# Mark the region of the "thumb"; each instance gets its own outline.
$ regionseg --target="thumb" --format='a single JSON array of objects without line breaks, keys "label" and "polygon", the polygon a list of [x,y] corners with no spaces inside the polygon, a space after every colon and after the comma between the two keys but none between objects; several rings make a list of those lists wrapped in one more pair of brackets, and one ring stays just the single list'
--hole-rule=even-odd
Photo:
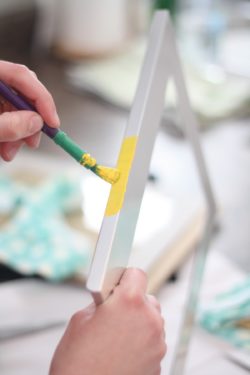
[{"label": "thumb", "polygon": [[12,112],[5,112],[0,115],[0,142],[6,142],[19,140],[27,137],[36,133],[41,130],[43,125],[43,121],[41,117],[37,114],[33,112],[29,111],[14,111]]},{"label": "thumb", "polygon": [[124,289],[128,291],[128,289],[130,293],[137,293],[144,294],[146,293],[147,285],[147,277],[145,273],[141,270],[136,268],[129,268],[127,269],[126,269],[120,281],[119,286],[119,287]]}]

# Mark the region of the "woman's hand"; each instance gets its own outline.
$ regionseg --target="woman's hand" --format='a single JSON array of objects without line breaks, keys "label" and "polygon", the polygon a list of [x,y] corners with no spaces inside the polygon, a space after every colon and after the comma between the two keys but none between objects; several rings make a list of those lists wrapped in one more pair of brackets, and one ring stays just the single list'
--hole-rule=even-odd
[{"label": "woman's hand", "polygon": [[51,364],[50,375],[159,375],[161,361],[166,351],[164,328],[164,322],[160,313],[160,305],[154,297],[146,295],[146,277],[142,271],[135,269],[128,269],[124,274],[119,284],[115,289],[112,295],[100,306],[91,305],[84,310],[80,311],[73,316],[56,350]]},{"label": "woman's hand", "polygon": [[0,96],[0,154],[3,159],[7,161],[12,160],[21,146],[25,143],[32,148],[38,147],[40,140],[41,130],[44,120],[50,127],[58,127],[60,122],[57,114],[55,105],[52,96],[37,78],[34,72],[33,72],[23,65],[13,63],[4,61],[0,61],[0,79],[22,95],[37,109],[40,115],[31,111],[21,111],[17,110]]}]

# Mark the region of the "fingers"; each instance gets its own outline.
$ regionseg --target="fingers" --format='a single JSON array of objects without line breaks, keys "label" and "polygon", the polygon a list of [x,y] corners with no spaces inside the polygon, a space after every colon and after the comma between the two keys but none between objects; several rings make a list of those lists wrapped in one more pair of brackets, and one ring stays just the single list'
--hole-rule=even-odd
[{"label": "fingers", "polygon": [[2,158],[6,161],[12,160],[25,141],[28,146],[33,148],[38,147],[40,140],[40,131],[43,125],[43,121],[39,115],[32,112],[26,111],[20,111],[16,112],[6,112],[0,115],[0,137],[1,141],[0,154]]},{"label": "fingers", "polygon": [[41,132],[39,132],[35,134],[26,138],[24,139],[26,140],[24,140],[27,146],[31,148],[37,148],[39,146],[41,138]]},{"label": "fingers", "polygon": [[40,131],[43,125],[42,118],[38,114],[28,111],[16,111],[14,112],[6,112],[0,115],[0,136],[1,142],[17,141],[21,139],[26,138]]},{"label": "fingers", "polygon": [[35,74],[23,65],[16,64],[9,62],[4,61],[0,61],[0,79],[8,84],[33,102],[37,110],[48,125],[54,127],[58,127],[60,122],[56,110],[55,104],[51,95],[41,82],[36,78]]},{"label": "fingers", "polygon": [[134,268],[128,268],[124,273],[120,281],[119,286],[120,288],[125,290],[132,294],[137,294],[137,293],[145,295],[144,294],[146,293],[147,285],[147,278],[145,273],[141,270]]},{"label": "fingers", "polygon": [[1,143],[0,146],[0,154],[2,158],[6,161],[11,161],[15,156],[18,151],[22,146],[23,144],[23,140],[20,140],[16,141],[8,143]]},{"label": "fingers", "polygon": [[34,148],[38,147],[40,140],[40,131],[43,125],[42,117],[50,126],[59,127],[59,121],[54,102],[50,94],[37,78],[34,72],[31,71],[25,66],[4,61],[0,61],[0,80],[2,80],[26,97],[34,104],[41,116],[29,111],[15,111],[14,107],[0,96],[0,138],[1,142],[0,149],[0,153],[3,159],[7,161],[12,160],[24,142],[30,147]]},{"label": "fingers", "polygon": [[147,279],[146,275],[142,270],[134,268],[128,268],[124,273],[117,288],[116,289],[118,288],[120,292],[125,292],[128,297],[139,295],[140,296],[150,304],[157,312],[161,313],[161,308],[160,304],[154,295],[146,294],[147,286]]}]

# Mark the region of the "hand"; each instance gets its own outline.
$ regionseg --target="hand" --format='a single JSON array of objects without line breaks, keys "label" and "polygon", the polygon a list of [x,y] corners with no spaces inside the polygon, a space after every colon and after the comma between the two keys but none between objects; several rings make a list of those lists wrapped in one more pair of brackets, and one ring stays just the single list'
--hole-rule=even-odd
[{"label": "hand", "polygon": [[50,375],[160,375],[160,363],[166,351],[164,328],[164,322],[160,314],[160,305],[154,297],[146,295],[146,277],[142,271],[135,269],[129,269],[124,274],[119,284],[114,290],[111,296],[101,305],[96,307],[92,304],[84,310],[77,312],[72,318],[56,350],[51,364]]},{"label": "hand", "polygon": [[6,161],[12,160],[21,146],[25,143],[32,148],[38,147],[40,140],[40,131],[43,125],[43,120],[51,127],[59,127],[59,120],[54,102],[52,96],[37,78],[34,72],[33,72],[23,65],[16,64],[4,61],[0,61],[0,80],[6,83],[25,97],[30,103],[34,105],[40,114],[30,111],[18,111],[10,104],[0,97],[0,156]]}]

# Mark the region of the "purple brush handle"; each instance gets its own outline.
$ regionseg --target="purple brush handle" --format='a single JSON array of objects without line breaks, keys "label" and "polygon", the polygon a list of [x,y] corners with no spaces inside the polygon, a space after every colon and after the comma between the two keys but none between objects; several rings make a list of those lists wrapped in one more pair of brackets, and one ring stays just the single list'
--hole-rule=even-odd
[{"label": "purple brush handle", "polygon": [[[20,110],[25,110],[37,112],[37,110],[22,97],[11,89],[10,87],[1,81],[0,82],[0,95],[3,97],[15,107]],[[42,128],[42,131],[48,136],[53,139],[59,130],[51,127],[49,127],[44,121],[44,124]]]}]

